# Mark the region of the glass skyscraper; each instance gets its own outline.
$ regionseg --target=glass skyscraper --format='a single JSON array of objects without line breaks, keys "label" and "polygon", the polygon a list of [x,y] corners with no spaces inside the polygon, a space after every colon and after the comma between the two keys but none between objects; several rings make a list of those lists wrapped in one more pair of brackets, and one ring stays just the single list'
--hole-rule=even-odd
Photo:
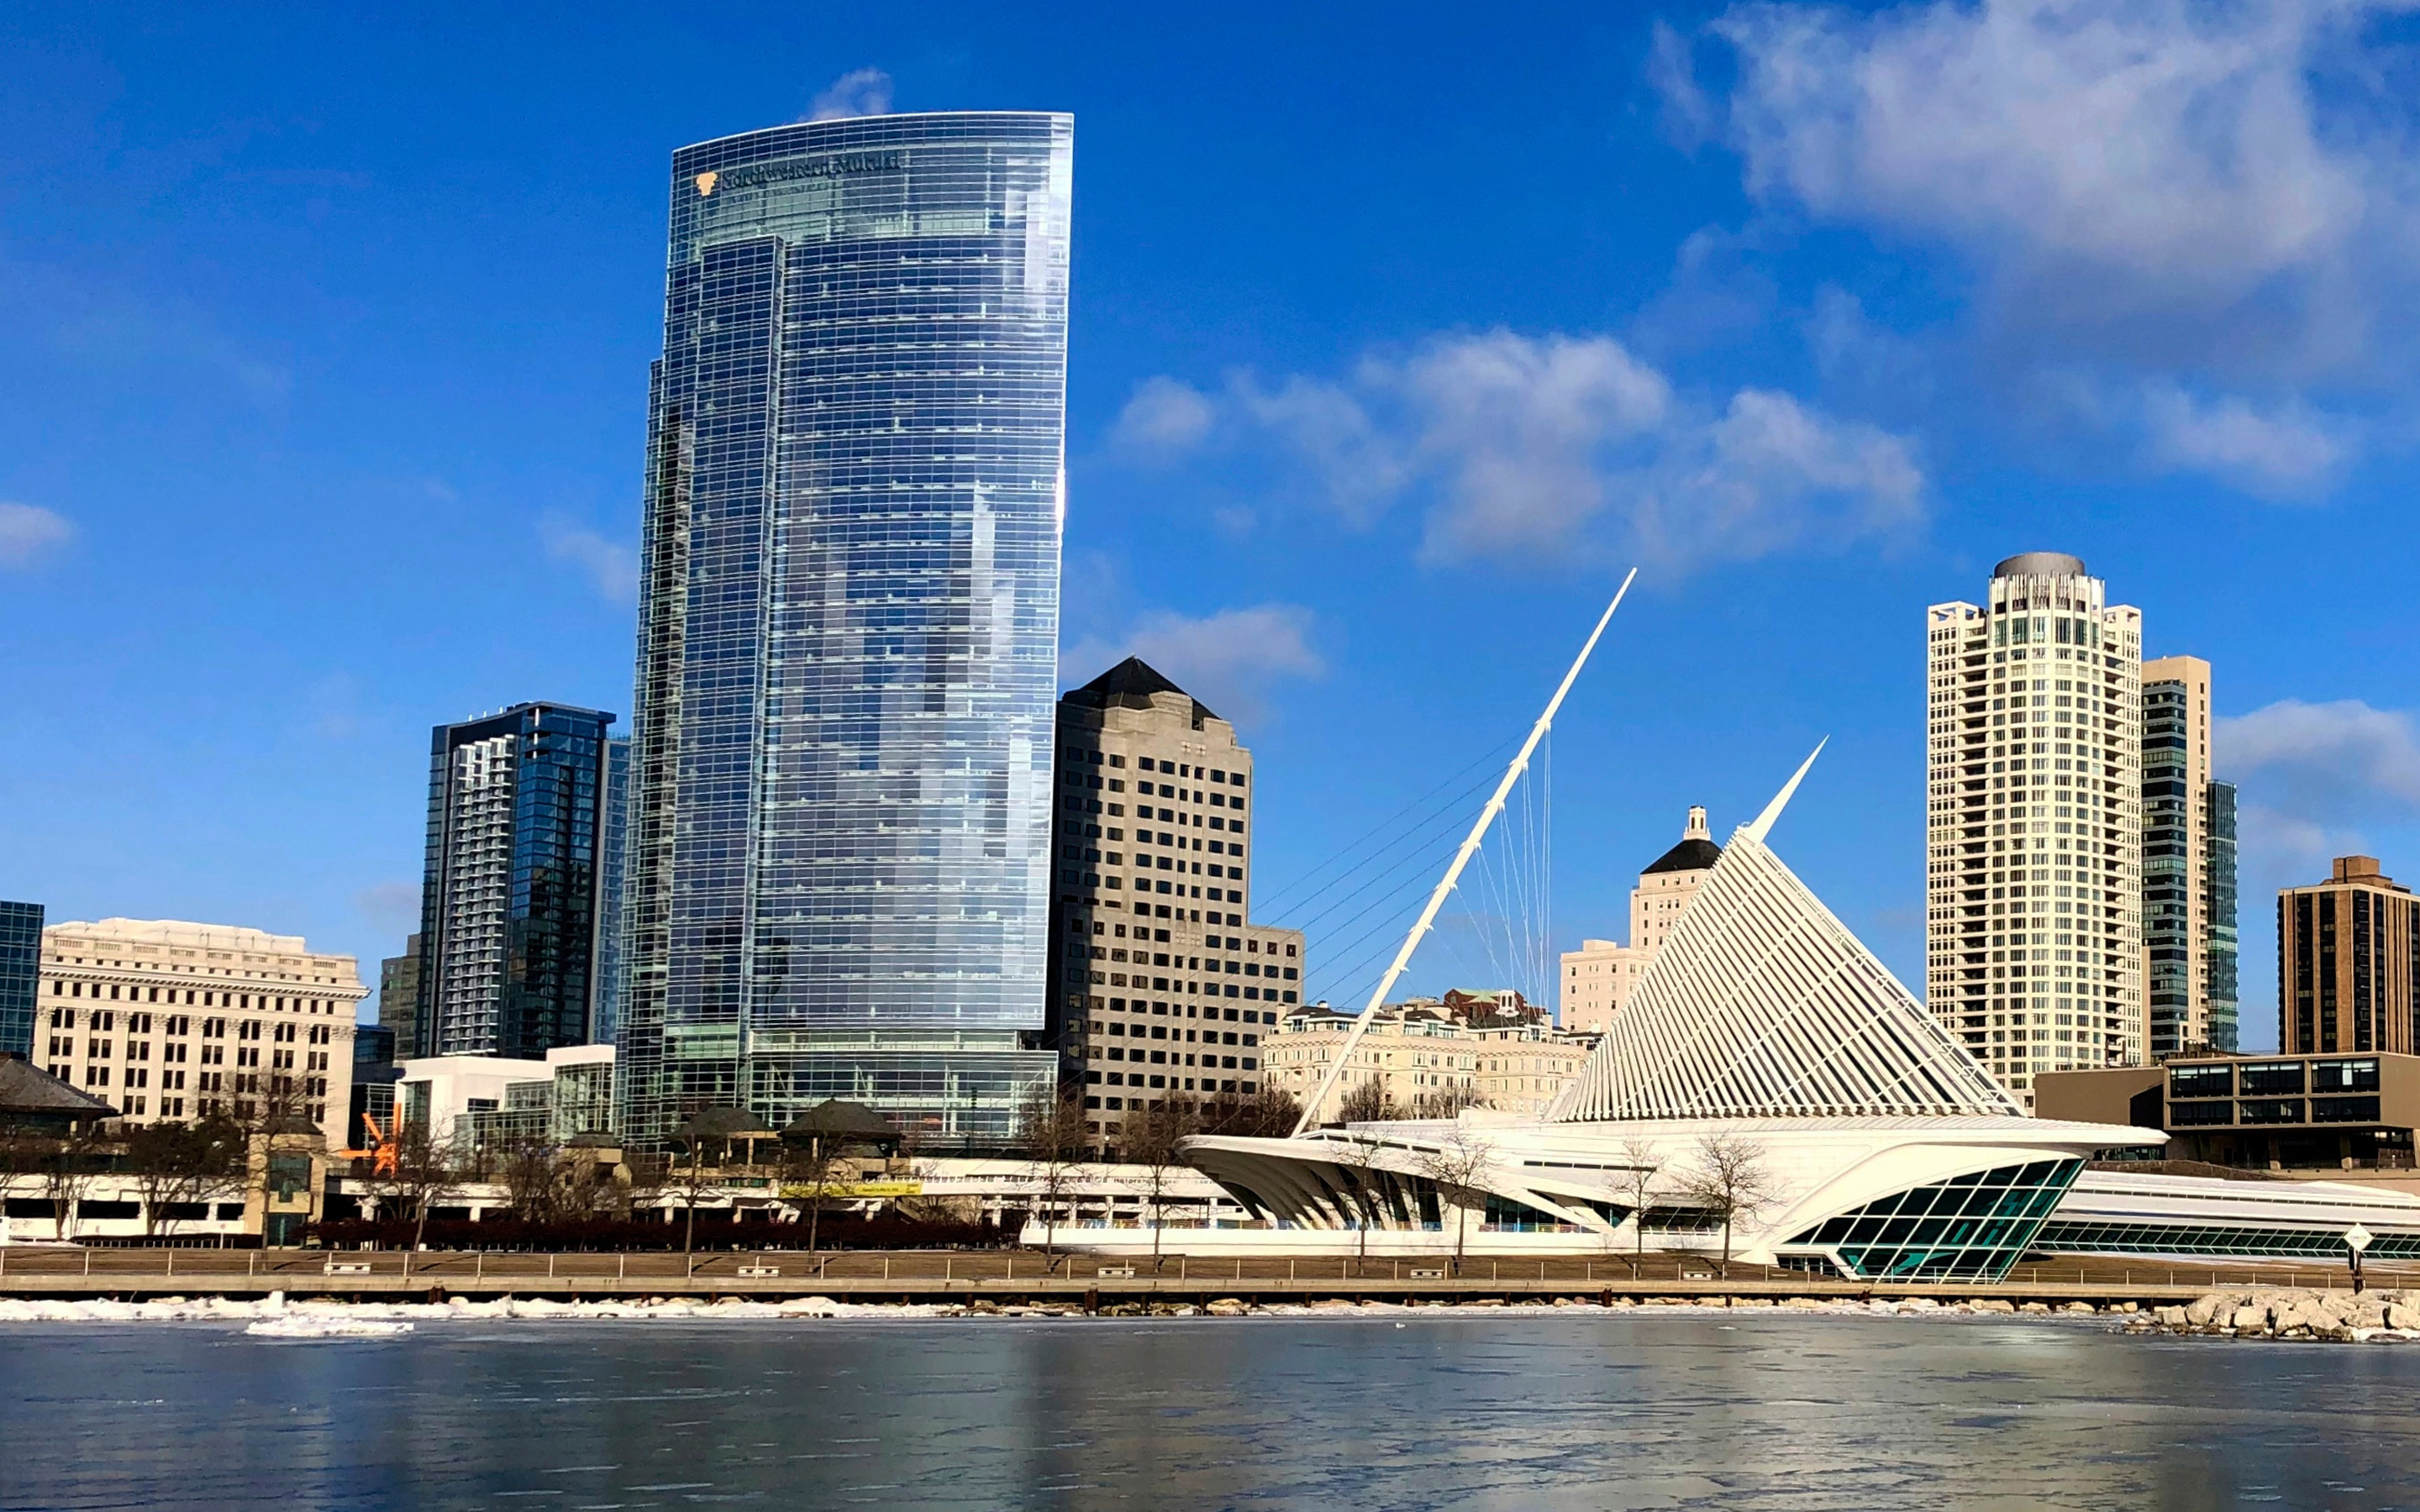
[{"label": "glass skyscraper", "polygon": [[0,902],[0,1053],[14,1053],[31,1058],[40,969],[40,953],[45,910],[41,903]]},{"label": "glass skyscraper", "polygon": [[738,1103],[780,1123],[830,1096],[865,1102],[934,1144],[994,1142],[1009,1133],[1018,1101],[1055,1081],[1054,1055],[1027,1047],[1044,1010],[1073,127],[1063,114],[956,113],[878,116],[773,128],[682,148],[673,158],[665,340],[651,383],[619,1043],[625,1135],[644,1144],[701,1106]]},{"label": "glass skyscraper", "polygon": [[610,714],[552,703],[526,703],[483,717],[436,727],[432,735],[427,852],[412,1048],[421,1056],[484,1055],[536,1058],[551,1048],[590,1042],[595,1006],[602,826]]}]

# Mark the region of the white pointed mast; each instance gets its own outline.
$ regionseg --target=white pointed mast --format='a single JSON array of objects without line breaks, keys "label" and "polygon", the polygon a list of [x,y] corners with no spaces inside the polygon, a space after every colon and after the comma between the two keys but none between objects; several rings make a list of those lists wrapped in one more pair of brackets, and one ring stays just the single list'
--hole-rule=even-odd
[{"label": "white pointed mast", "polygon": [[1555,716],[1636,577],[1636,567],[1627,576],[1530,731],[1358,1017],[1295,1129],[1294,1136],[1300,1136],[1314,1123],[1377,1011],[1404,971],[1469,860],[1475,854],[1550,726]]}]

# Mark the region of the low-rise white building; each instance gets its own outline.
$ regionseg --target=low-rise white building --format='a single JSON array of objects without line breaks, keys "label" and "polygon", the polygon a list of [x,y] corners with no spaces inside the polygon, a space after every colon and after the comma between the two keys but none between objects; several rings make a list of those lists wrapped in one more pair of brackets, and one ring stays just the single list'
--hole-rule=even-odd
[{"label": "low-rise white building", "polygon": [[420,1057],[400,1063],[396,1105],[400,1121],[428,1127],[434,1139],[467,1152],[473,1148],[498,1149],[528,1138],[558,1143],[582,1134],[603,1134],[611,1128],[614,1047],[601,1044],[555,1048],[539,1059],[474,1056]]}]

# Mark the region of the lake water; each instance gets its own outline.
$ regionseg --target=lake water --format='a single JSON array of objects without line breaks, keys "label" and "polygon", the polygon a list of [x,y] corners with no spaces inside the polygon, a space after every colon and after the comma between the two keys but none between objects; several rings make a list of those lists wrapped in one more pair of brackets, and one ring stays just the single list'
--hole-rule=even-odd
[{"label": "lake water", "polygon": [[238,1323],[0,1326],[0,1507],[18,1508],[671,1508],[748,1503],[769,1507],[1187,1508],[2206,1508],[2242,1506],[2420,1508],[2420,1348],[2265,1345],[2117,1336],[2064,1320],[1628,1314],[1494,1318],[1439,1313],[1371,1319],[434,1323],[401,1340],[274,1340],[245,1336]]}]

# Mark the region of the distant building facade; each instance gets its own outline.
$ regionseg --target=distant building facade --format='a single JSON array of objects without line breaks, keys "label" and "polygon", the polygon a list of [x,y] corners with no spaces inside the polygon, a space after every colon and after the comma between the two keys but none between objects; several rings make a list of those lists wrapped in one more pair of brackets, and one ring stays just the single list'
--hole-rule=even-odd
[{"label": "distant building facade", "polygon": [[2189,656],[2147,659],[2142,670],[2143,735],[2142,871],[2145,990],[2152,1060],[2210,1050],[2232,1053],[2238,1041],[2235,789],[2213,779],[2211,743],[2211,671],[2209,662]]},{"label": "distant building facade", "polygon": [[2336,857],[2328,882],[2281,889],[2277,903],[2279,1040],[2286,1055],[2382,1052],[2408,1056],[2420,1051],[2420,1026],[2415,1026],[2414,962],[2420,955],[2420,914],[2411,891],[2381,873],[2375,856]]},{"label": "distant building facade", "polygon": [[334,1145],[346,1142],[357,1006],[366,995],[354,957],[311,951],[302,937],[270,934],[255,929],[178,921],[112,919],[54,924],[43,935],[39,1060],[51,1074],[116,1104],[127,1122],[191,1121],[221,1112],[251,1123],[279,1113],[305,1117]]},{"label": "distant building facade", "polygon": [[1580,949],[1561,955],[1560,1026],[1567,1031],[1601,1033],[1620,1010],[1720,855],[1720,846],[1712,840],[1704,807],[1691,807],[1681,841],[1644,870],[1631,894],[1630,943],[1587,939]]},{"label": "distant building facade", "polygon": [[0,901],[0,1054],[14,1053],[31,1059],[39,990],[44,904]]},{"label": "distant building facade", "polygon": [[1171,1094],[1251,1096],[1262,1088],[1262,1041],[1299,999],[1304,946],[1301,932],[1249,923],[1249,877],[1257,799],[1251,753],[1237,742],[1233,726],[1140,659],[1131,657],[1060,700],[1053,808],[1053,890],[1047,1034],[1060,1051],[1064,1080],[1082,1088],[1089,1132],[1113,1149],[1127,1115]]},{"label": "distant building facade", "polygon": [[419,992],[422,935],[415,933],[408,937],[402,955],[380,960],[378,1000],[379,1022],[393,1034],[392,1058],[400,1059],[418,1056]]},{"label": "distant building facade", "polygon": [[[1586,1063],[1595,1036],[1558,1030],[1515,993],[1481,994],[1455,991],[1440,998],[1417,998],[1378,1008],[1340,1077],[1323,1118],[1333,1119],[1342,1102],[1374,1086],[1404,1115],[1447,1116],[1451,1108],[1469,1105],[1528,1117],[1542,1116]],[[1269,1084],[1308,1103],[1340,1054],[1357,1015],[1335,1011],[1323,1004],[1289,1012],[1263,1046]]]},{"label": "distant building facade", "polygon": [[2141,611],[2108,602],[2105,584],[2071,555],[2033,551],[1997,563],[1985,604],[1938,603],[1928,609],[1927,1009],[2027,1109],[2035,1075],[2049,1071],[2144,1063],[2149,1041],[2143,993]]},{"label": "distant building facade", "polygon": [[529,702],[486,717],[436,727],[432,734],[427,845],[413,1049],[429,1054],[537,1056],[554,1047],[590,1042],[596,1006],[598,922],[603,898],[602,843],[610,714],[556,703]]}]

